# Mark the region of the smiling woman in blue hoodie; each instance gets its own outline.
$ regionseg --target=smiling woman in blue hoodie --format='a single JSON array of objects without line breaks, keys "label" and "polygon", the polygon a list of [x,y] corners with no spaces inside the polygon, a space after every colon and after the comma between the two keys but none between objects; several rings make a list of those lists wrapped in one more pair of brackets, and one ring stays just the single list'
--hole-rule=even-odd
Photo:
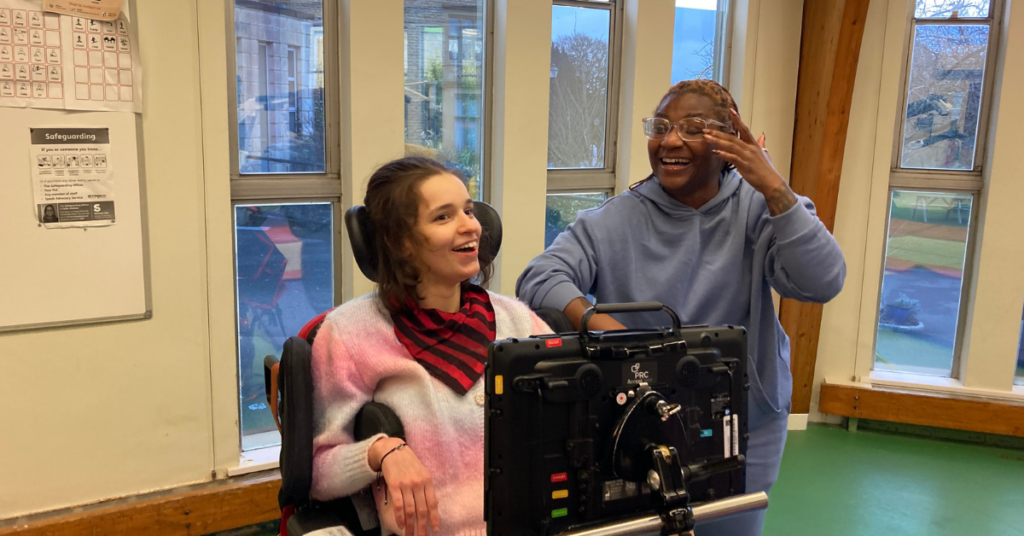
[{"label": "smiling woman in blue hoodie", "polygon": [[[816,215],[812,201],[794,194],[740,119],[730,93],[718,83],[706,80],[690,80],[674,85],[658,105],[654,117],[643,120],[653,174],[597,208],[579,212],[578,218],[545,252],[533,260],[517,282],[517,295],[534,308],[551,307],[564,311],[576,327],[589,304],[587,294],[604,303],[659,301],[675,309],[684,324],[743,325],[749,331],[749,394],[747,492],[768,491],[777,478],[785,441],[792,385],[789,363],[789,341],[776,316],[770,290],[800,301],[827,302],[840,292],[845,276],[845,262],[838,244]],[[762,532],[763,511],[700,527],[696,536],[757,536]],[[590,322],[591,329],[602,330],[659,326],[667,320],[658,313],[635,313],[610,316],[597,314]]]}]

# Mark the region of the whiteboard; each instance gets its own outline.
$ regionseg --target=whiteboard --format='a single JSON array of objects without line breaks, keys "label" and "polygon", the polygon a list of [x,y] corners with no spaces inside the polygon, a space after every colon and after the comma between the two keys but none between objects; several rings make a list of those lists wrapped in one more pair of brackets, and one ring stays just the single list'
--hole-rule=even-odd
[{"label": "whiteboard", "polygon": [[[13,330],[150,317],[144,250],[143,220],[140,190],[138,123],[135,114],[128,112],[70,112],[40,109],[0,108],[0,265],[0,332]],[[78,127],[109,128],[110,147],[116,205],[116,222],[109,227],[46,229],[38,223],[34,206],[30,156],[30,127]]]}]

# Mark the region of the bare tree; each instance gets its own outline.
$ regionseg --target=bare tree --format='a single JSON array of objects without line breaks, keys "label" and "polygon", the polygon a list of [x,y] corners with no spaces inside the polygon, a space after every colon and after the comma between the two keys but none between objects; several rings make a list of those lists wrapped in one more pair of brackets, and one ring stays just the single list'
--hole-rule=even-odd
[{"label": "bare tree", "polygon": [[[914,45],[907,96],[906,124],[904,134],[904,161],[916,165],[937,166],[946,168],[969,169],[972,165],[986,60],[989,42],[989,28],[987,24],[970,23],[966,21],[962,24],[918,24],[914,38]],[[918,6],[918,16],[936,13],[949,13],[970,7],[965,0],[933,0],[923,6],[929,10],[922,14],[922,2]]]},{"label": "bare tree", "polygon": [[980,17],[988,14],[990,7],[990,0],[917,0],[915,12],[915,17],[922,18],[949,18],[954,12],[958,12],[958,17]]},{"label": "bare tree", "polygon": [[556,168],[599,167],[603,166],[607,101],[608,73],[608,43],[581,33],[576,33],[557,39],[552,46],[552,64],[557,70],[557,74],[552,76],[550,88],[549,126],[549,165]]},{"label": "bare tree", "polygon": [[988,45],[989,29],[987,25],[929,25],[918,26],[915,38],[914,54],[911,66],[911,84],[909,95],[911,101],[925,97],[929,94],[939,94],[962,91],[961,82],[966,77],[980,77],[984,70]]},{"label": "bare tree", "polygon": [[690,76],[695,79],[712,79],[714,72],[714,42],[705,38],[703,47],[691,53],[700,59],[702,67],[696,70],[688,69]]}]

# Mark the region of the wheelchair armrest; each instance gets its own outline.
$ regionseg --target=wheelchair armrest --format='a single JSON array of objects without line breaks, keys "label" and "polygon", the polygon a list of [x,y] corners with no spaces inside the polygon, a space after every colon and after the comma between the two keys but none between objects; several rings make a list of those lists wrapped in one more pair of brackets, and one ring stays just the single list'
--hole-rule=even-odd
[{"label": "wheelchair armrest", "polygon": [[280,361],[275,355],[267,355],[264,359],[264,374],[266,398],[271,410],[272,416],[280,433],[282,430],[279,415],[278,407],[279,395],[279,377]]},{"label": "wheelchair armrest", "polygon": [[403,424],[395,412],[387,405],[377,402],[369,402],[360,409],[355,418],[354,439],[358,441],[367,439],[379,433],[405,440],[405,434]]}]

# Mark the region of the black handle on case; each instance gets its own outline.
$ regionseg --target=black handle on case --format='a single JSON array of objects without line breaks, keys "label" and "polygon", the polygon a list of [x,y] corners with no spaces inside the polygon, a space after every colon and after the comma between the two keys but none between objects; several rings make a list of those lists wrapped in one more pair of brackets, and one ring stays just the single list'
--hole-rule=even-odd
[{"label": "black handle on case", "polygon": [[745,456],[739,453],[738,455],[713,462],[703,464],[687,465],[683,466],[683,476],[685,482],[694,482],[704,480],[713,475],[732,471],[741,468],[745,466]]},{"label": "black handle on case", "polygon": [[584,341],[589,341],[589,332],[588,328],[590,318],[595,314],[623,313],[640,312],[649,312],[664,311],[672,318],[672,331],[679,331],[681,328],[681,324],[677,314],[670,308],[659,302],[635,302],[633,303],[623,303],[601,304],[588,308],[585,312],[580,325],[580,335]]}]

